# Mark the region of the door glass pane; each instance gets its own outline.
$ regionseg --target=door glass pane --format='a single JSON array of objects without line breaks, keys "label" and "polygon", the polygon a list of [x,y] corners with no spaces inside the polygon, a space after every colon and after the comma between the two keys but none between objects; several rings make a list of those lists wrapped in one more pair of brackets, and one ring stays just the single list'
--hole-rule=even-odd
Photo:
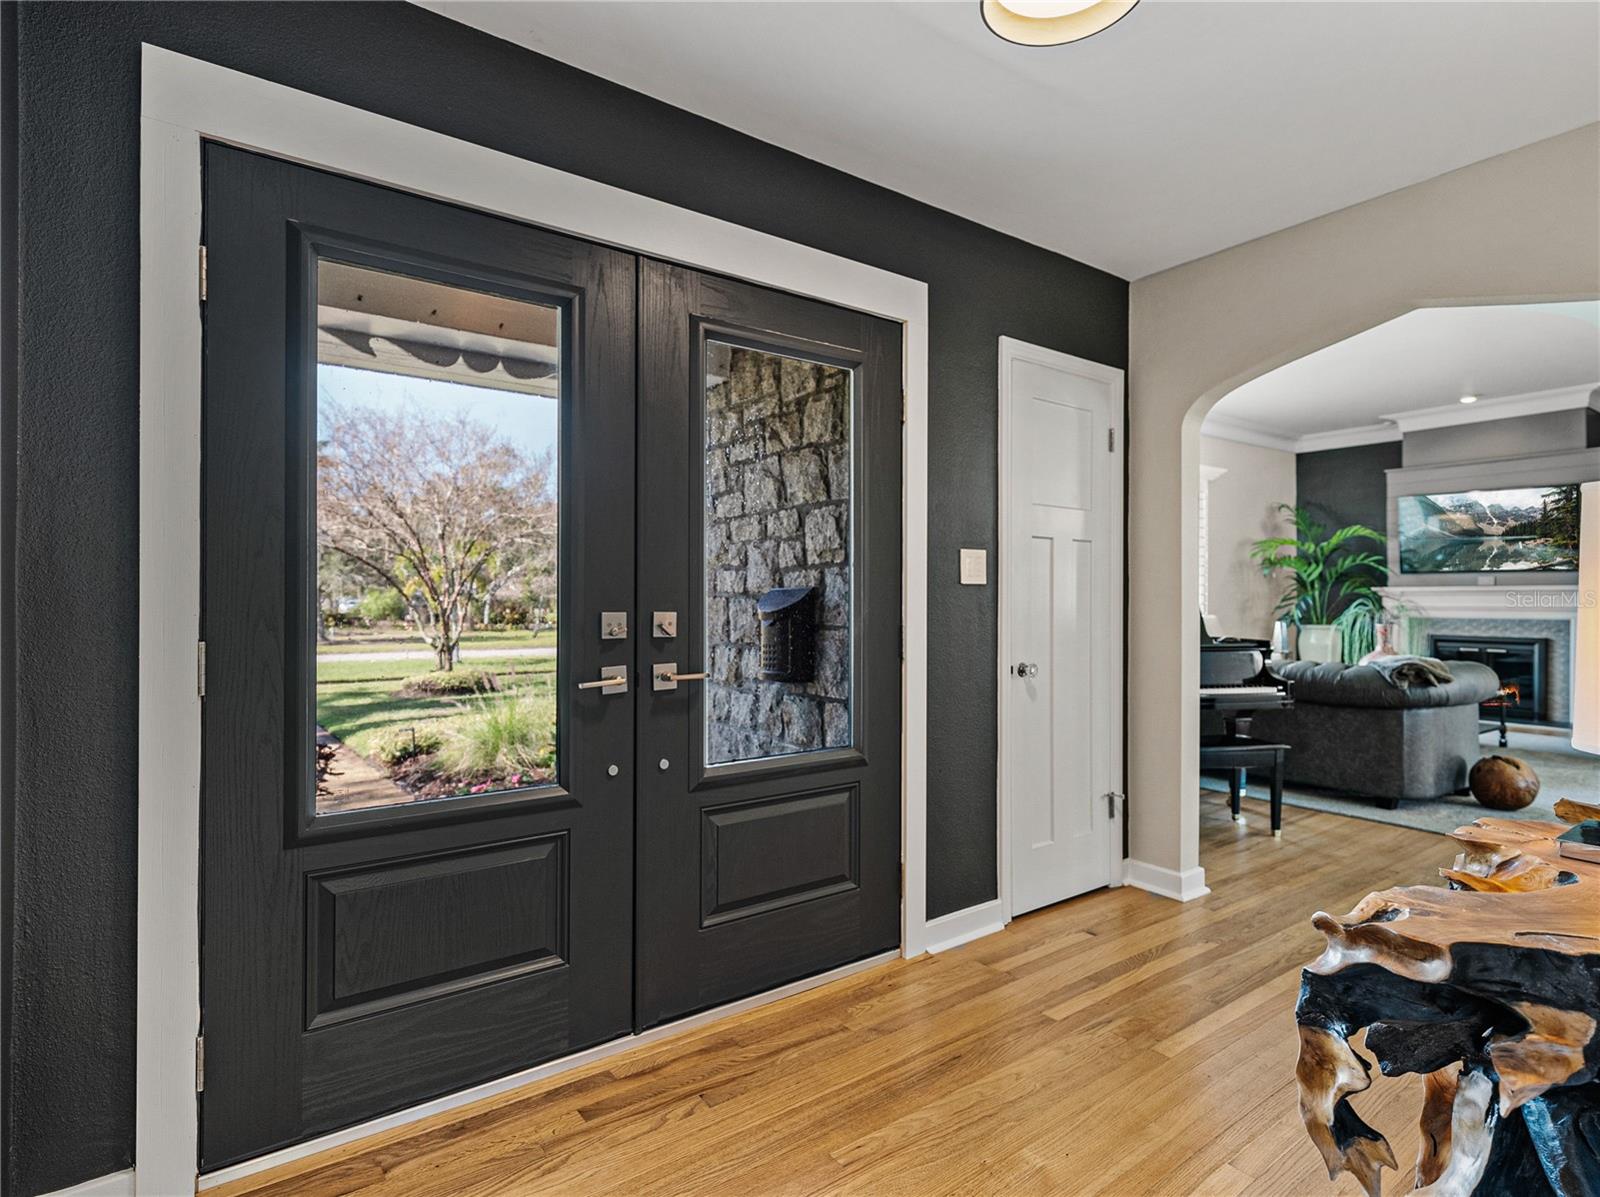
[{"label": "door glass pane", "polygon": [[315,769],[317,814],[549,784],[555,773],[556,568],[560,325],[559,308],[324,260],[317,274],[315,456]]},{"label": "door glass pane", "polygon": [[853,372],[849,369],[709,339],[705,345],[706,763],[721,764],[852,745],[850,649],[852,588],[851,424]]}]

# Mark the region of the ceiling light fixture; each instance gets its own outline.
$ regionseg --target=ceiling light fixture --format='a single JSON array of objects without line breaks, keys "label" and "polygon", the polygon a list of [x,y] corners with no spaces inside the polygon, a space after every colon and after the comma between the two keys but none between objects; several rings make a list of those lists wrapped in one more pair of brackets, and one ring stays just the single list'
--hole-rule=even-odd
[{"label": "ceiling light fixture", "polygon": [[1082,40],[1115,24],[1137,4],[1139,0],[982,0],[981,9],[984,21],[992,32],[1006,41],[1025,46],[1055,46]]},{"label": "ceiling light fixture", "polygon": [[1468,394],[1470,395],[1464,395],[1459,398],[1459,402],[1463,404],[1472,404],[1478,402],[1478,396]]}]

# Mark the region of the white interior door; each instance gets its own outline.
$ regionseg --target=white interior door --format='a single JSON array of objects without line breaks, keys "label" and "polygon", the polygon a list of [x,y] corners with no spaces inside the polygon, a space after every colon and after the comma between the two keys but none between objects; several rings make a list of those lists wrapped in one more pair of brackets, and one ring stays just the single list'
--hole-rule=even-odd
[{"label": "white interior door", "polygon": [[1004,338],[1001,343],[1002,446],[1001,699],[1002,876],[1009,876],[1008,914],[1016,915],[1121,880],[1122,675],[1123,374],[1118,370]]}]

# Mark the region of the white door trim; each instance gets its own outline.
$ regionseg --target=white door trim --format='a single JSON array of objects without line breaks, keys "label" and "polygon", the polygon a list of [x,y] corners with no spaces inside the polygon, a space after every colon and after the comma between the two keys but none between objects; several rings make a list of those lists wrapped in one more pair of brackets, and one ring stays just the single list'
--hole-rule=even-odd
[{"label": "white door trim", "polygon": [[[1006,775],[1006,734],[1011,679],[1007,671],[1013,656],[1007,588],[1011,514],[1009,500],[1013,464],[1010,443],[1013,362],[1026,361],[1071,372],[1107,383],[1113,393],[1109,417],[1120,479],[1125,464],[1125,373],[1119,369],[1005,336],[999,337],[998,426],[999,467],[997,496],[998,528],[997,607],[998,611],[997,714],[997,830],[1000,909],[1004,922],[1013,918],[1012,865],[1009,831],[1012,815]],[[1124,634],[1124,560],[1125,518],[1116,518],[1110,540],[1115,557],[1110,617],[1116,643],[1121,645]],[[1123,731],[1126,691],[1125,684],[1108,725],[1112,777],[1123,778]],[[1109,874],[1112,886],[1123,884],[1121,814],[1119,810],[1118,833],[1111,836]],[[1119,490],[1118,506],[1126,506]]]},{"label": "white door trim", "polygon": [[196,684],[196,643],[199,624],[201,341],[196,262],[201,230],[201,144],[212,139],[896,320],[904,329],[903,620],[902,858],[904,862],[901,953],[913,957],[926,947],[926,695],[928,304],[926,283],[147,44],[142,47],[140,353],[140,494],[136,1150],[138,1191],[143,1194],[190,1192],[195,1184],[198,1136],[193,1043],[199,1027],[199,851],[200,705]]}]

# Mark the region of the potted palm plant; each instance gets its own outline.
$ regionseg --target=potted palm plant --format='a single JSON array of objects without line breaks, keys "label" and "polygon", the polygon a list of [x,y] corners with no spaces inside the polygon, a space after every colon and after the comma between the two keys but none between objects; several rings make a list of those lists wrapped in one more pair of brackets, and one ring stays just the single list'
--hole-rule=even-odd
[{"label": "potted palm plant", "polygon": [[1299,627],[1299,658],[1314,661],[1358,660],[1373,648],[1376,623],[1383,613],[1383,599],[1377,588],[1389,573],[1379,553],[1358,546],[1362,540],[1384,545],[1385,535],[1365,525],[1351,524],[1329,533],[1303,509],[1280,503],[1280,510],[1293,519],[1295,536],[1258,539],[1250,550],[1265,576],[1281,576],[1287,584],[1275,614]]}]

